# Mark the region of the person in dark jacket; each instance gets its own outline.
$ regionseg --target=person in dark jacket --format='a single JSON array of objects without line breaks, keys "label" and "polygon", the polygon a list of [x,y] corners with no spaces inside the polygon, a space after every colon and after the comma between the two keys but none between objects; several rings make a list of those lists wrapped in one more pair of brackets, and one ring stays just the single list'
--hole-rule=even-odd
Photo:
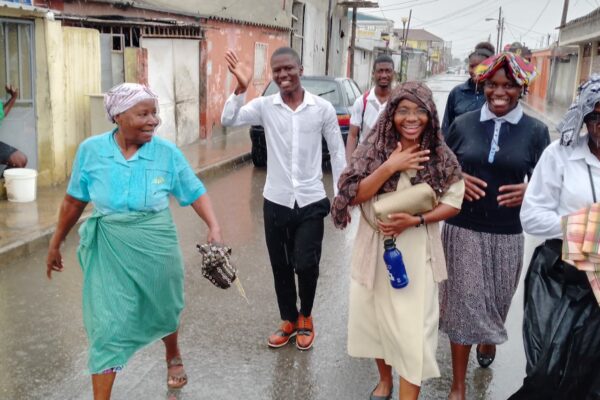
[{"label": "person in dark jacket", "polygon": [[519,100],[536,73],[534,68],[520,57],[511,53],[502,53],[486,60],[477,67],[477,82],[483,85],[486,102],[480,110],[466,113],[458,117],[450,127],[445,141],[456,155],[461,166],[465,182],[465,201],[459,214],[444,223],[442,236],[449,278],[440,284],[440,329],[448,334],[451,344],[453,368],[453,381],[449,400],[465,400],[465,378],[471,346],[477,344],[477,360],[482,367],[490,366],[495,356],[495,346],[508,340],[504,324],[510,304],[518,283],[523,259],[523,237],[519,213],[526,187],[525,176],[530,177],[537,162],[550,140],[547,126],[538,120],[523,113]]},{"label": "person in dark jacket", "polygon": [[450,126],[456,117],[470,111],[480,110],[485,102],[485,98],[483,94],[483,88],[477,86],[475,82],[475,68],[482,62],[489,57],[493,56],[495,52],[494,46],[488,42],[481,42],[475,46],[474,51],[468,56],[470,78],[465,82],[453,88],[448,97],[442,123],[442,132],[446,135]]}]

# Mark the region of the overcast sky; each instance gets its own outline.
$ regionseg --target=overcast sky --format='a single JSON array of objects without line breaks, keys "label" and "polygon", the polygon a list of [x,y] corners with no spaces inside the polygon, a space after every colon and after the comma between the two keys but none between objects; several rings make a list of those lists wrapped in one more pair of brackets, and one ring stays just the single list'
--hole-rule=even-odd
[{"label": "overcast sky", "polygon": [[[553,40],[557,39],[558,32],[555,28],[560,25],[564,0],[378,0],[379,9],[361,9],[360,12],[387,18],[395,21],[396,28],[402,28],[401,17],[407,17],[412,8],[411,28],[422,28],[452,43],[452,52],[454,57],[465,58],[477,42],[485,40],[491,35],[491,42],[496,46],[497,26],[496,21],[485,21],[485,18],[498,18],[499,9],[501,5],[505,19],[504,44],[516,41],[524,42],[531,49],[540,48],[541,38],[551,34]],[[567,21],[580,17],[600,7],[600,0],[570,0]]]}]

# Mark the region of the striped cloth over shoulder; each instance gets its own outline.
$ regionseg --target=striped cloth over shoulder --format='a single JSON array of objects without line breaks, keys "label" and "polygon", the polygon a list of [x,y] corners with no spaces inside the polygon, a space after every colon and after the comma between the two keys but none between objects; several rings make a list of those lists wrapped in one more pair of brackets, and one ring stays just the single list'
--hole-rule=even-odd
[{"label": "striped cloth over shoulder", "polygon": [[563,238],[562,259],[566,262],[574,266],[581,271],[585,271],[590,282],[591,287],[600,306],[600,203],[595,203],[590,206],[563,217],[562,221],[563,233]]}]

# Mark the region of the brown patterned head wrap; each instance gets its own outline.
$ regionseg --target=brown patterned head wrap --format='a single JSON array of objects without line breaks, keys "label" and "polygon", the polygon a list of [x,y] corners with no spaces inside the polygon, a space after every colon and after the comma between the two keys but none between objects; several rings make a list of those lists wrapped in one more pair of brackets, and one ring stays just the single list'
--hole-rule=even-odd
[{"label": "brown patterned head wrap", "polygon": [[[344,228],[350,221],[349,209],[351,201],[355,198],[360,181],[368,176],[384,163],[396,148],[400,137],[394,124],[394,114],[399,103],[405,99],[415,103],[427,110],[429,114],[429,120],[428,125],[421,137],[421,148],[430,150],[429,160],[412,180],[413,184],[424,182],[428,183],[435,191],[439,198],[454,183],[462,179],[460,167],[456,157],[446,145],[441,132],[437,109],[433,100],[432,91],[422,82],[406,82],[401,84],[393,91],[385,109],[380,115],[376,124],[352,155],[352,160],[340,177],[338,185],[339,191],[333,202],[332,209],[332,217],[337,228]],[[379,190],[378,194],[395,191],[400,177],[400,171],[389,178]]]}]

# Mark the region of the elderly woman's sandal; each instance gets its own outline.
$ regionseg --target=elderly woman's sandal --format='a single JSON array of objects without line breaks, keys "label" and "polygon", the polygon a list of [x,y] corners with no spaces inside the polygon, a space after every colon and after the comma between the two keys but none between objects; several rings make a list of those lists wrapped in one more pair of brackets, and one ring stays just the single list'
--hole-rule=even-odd
[{"label": "elderly woman's sandal", "polygon": [[[180,356],[177,356],[167,361],[167,368],[168,366],[167,375],[167,385],[169,389],[179,389],[186,385],[188,381],[187,375],[183,368],[183,364],[182,360]],[[174,373],[170,372],[175,368],[173,367],[181,367],[178,372]]]}]

